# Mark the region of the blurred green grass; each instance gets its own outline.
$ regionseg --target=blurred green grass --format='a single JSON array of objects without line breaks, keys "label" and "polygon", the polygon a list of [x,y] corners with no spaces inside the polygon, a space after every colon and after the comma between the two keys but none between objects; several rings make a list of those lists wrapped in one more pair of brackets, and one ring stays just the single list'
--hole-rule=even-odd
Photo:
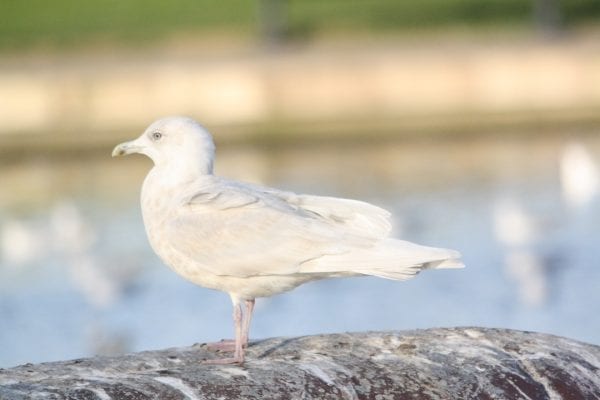
[{"label": "blurred green grass", "polygon": [[[245,38],[258,38],[261,31],[261,5],[267,5],[269,1],[227,0],[173,0],[168,2],[159,0],[106,0],[86,1],[64,0],[1,0],[0,5],[0,50],[19,50],[42,45],[56,47],[75,46],[93,42],[136,44],[153,41],[179,33],[224,33]],[[283,23],[286,35],[293,38],[320,36],[335,33],[357,34],[398,32],[417,29],[440,30],[455,26],[479,28],[489,26],[510,28],[516,26],[533,26],[533,0],[291,0],[283,2],[286,10]],[[597,20],[600,16],[600,0],[561,0],[560,5],[562,22],[566,27]]]},{"label": "blurred green grass", "polygon": [[187,31],[205,31],[225,29],[234,33],[246,34],[252,25],[255,12],[253,2],[241,0],[225,0],[220,2],[193,0],[175,0],[171,1],[151,0],[108,0],[86,1],[60,0],[51,1],[39,0],[1,0],[0,5],[0,48],[16,48],[37,45],[73,45],[98,40],[103,41],[130,42],[151,41],[174,32]]}]

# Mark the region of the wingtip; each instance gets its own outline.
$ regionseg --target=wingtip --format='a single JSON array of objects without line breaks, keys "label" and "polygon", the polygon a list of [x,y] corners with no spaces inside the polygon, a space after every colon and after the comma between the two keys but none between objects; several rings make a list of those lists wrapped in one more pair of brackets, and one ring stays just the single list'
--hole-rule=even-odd
[{"label": "wingtip", "polygon": [[465,268],[465,266],[461,259],[448,259],[441,262],[438,266],[437,264],[436,269],[460,269]]}]

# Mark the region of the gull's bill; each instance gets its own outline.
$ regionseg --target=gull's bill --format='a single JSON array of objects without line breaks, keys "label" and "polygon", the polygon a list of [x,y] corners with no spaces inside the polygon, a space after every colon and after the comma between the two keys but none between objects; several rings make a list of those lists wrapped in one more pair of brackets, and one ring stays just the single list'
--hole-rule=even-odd
[{"label": "gull's bill", "polygon": [[126,142],[116,145],[112,152],[112,157],[122,156],[131,154],[136,153],[140,153],[143,148],[136,140],[132,141]]}]

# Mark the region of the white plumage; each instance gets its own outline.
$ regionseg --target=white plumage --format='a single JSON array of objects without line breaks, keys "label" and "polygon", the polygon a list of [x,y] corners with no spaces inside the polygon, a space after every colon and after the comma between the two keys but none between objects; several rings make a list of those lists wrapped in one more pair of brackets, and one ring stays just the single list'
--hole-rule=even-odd
[{"label": "white plumage", "polygon": [[[144,181],[141,198],[145,226],[152,248],[168,266],[185,278],[199,285],[229,293],[233,301],[236,326],[235,357],[223,362],[243,362],[243,346],[247,340],[249,325],[255,298],[269,296],[290,290],[303,283],[314,280],[335,277],[369,275],[398,280],[409,279],[425,268],[459,268],[463,266],[458,251],[422,246],[390,237],[390,214],[383,209],[361,201],[298,194],[224,179],[213,175],[214,146],[211,135],[191,118],[170,117],[156,121],[136,140],[118,145],[112,155],[140,153],[150,156],[155,165]],[[244,321],[240,304],[246,302],[246,313]]]}]

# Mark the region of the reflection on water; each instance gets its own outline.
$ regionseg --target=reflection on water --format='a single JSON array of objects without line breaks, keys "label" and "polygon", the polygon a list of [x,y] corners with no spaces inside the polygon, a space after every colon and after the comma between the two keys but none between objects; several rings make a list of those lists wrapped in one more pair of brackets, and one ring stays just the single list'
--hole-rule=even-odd
[{"label": "reflection on water", "polygon": [[[394,212],[395,234],[412,241],[462,250],[467,270],[426,272],[416,279],[401,283],[373,278],[335,280],[312,283],[275,298],[259,300],[252,331],[254,338],[327,332],[418,328],[463,325],[494,326],[548,332],[600,344],[600,322],[592,313],[600,301],[597,283],[600,279],[598,233],[600,206],[597,194],[600,139],[589,135],[578,138],[472,138],[450,142],[404,142],[366,145],[308,146],[270,150],[246,147],[219,149],[217,171],[224,175],[302,192],[358,198],[386,207]],[[139,187],[150,163],[143,158],[113,159],[106,158],[61,161],[33,160],[17,165],[5,165],[0,171],[3,190],[0,195],[0,368],[24,363],[192,344],[231,336],[231,307],[227,295],[194,286],[163,267],[146,242],[138,204]]]}]

